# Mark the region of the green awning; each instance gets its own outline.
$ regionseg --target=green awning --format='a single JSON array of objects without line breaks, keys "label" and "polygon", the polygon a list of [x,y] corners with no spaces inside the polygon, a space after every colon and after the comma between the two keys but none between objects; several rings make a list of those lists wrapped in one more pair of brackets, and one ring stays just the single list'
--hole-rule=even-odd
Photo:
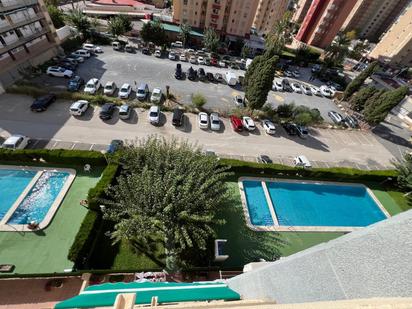
[{"label": "green awning", "polygon": [[111,283],[89,286],[77,296],[66,300],[55,305],[55,308],[79,308],[96,307],[113,306],[117,295],[123,293],[137,293],[135,304],[150,304],[152,297],[157,295],[159,303],[198,301],[219,300],[240,300],[240,295],[228,287],[225,283],[217,282],[181,283],[155,282],[148,282],[138,283],[135,282],[131,283]]}]

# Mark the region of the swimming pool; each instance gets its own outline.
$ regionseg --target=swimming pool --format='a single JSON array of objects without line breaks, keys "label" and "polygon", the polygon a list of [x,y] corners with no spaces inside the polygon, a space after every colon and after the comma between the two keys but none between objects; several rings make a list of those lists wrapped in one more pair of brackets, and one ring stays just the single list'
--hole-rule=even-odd
[{"label": "swimming pool", "polygon": [[[351,231],[383,220],[389,216],[387,212],[370,190],[366,186],[359,184],[348,184],[324,182],[269,179],[262,178],[256,179],[245,178],[239,181],[241,185],[242,200],[245,205],[245,213],[251,224],[251,228],[259,230],[271,230],[284,231],[288,230],[303,231]],[[260,220],[262,213],[272,217],[272,225],[269,220],[265,221]],[[253,191],[248,188],[253,182]]]},{"label": "swimming pool", "polygon": [[72,182],[75,176],[75,171],[71,169],[60,169],[29,167],[20,167],[0,166],[0,231],[23,231],[28,230],[27,225],[31,222],[36,222],[40,229],[46,227],[50,222],[62,201]]}]

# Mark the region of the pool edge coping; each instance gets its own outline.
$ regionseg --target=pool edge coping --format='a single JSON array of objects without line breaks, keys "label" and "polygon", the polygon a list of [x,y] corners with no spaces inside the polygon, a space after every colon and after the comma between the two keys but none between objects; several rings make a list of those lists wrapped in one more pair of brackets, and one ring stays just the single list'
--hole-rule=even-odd
[{"label": "pool edge coping", "polygon": [[[29,184],[17,199],[16,201],[5,215],[0,222],[0,232],[35,232],[47,228],[51,222],[63,201],[71,186],[76,176],[76,170],[71,168],[38,167],[34,166],[8,165],[0,165],[0,169],[17,169],[34,171],[38,172],[33,178]],[[7,222],[27,195],[37,181],[44,172],[44,171],[49,171],[66,172],[70,174],[69,175],[66,181],[47,212],[44,218],[38,225],[37,229],[29,229],[27,224],[7,224]]]},{"label": "pool edge coping", "polygon": [[[278,225],[266,226],[257,226],[252,224],[247,204],[246,196],[244,190],[243,181],[247,180],[264,182],[268,181],[277,182],[290,182],[303,184],[308,183],[312,184],[317,183],[327,184],[331,185],[352,186],[364,187],[369,195],[374,201],[385,216],[385,219],[390,218],[391,216],[370,188],[363,184],[357,183],[338,182],[328,181],[285,179],[266,177],[256,177],[242,176],[238,178],[238,182],[243,210],[247,226],[254,231],[266,232],[270,231],[275,232],[350,232],[363,229],[366,227],[358,227],[320,226],[282,226]],[[269,203],[267,207],[270,207]]]}]

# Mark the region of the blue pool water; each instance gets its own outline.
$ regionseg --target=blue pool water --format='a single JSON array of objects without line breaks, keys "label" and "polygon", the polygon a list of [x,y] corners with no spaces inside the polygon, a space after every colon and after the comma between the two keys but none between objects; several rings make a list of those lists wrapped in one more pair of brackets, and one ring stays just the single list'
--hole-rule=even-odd
[{"label": "blue pool water", "polygon": [[270,226],[274,224],[273,220],[270,213],[269,207],[267,203],[265,195],[260,181],[243,181],[243,186],[247,202],[247,205],[250,216],[251,224],[258,226]]},{"label": "blue pool water", "polygon": [[280,225],[301,226],[338,226],[363,227],[385,219],[386,217],[364,187],[360,186],[301,183],[275,182],[266,182],[271,199]]},{"label": "blue pool water", "polygon": [[36,173],[35,171],[28,171],[8,169],[0,169],[0,221],[9,210],[23,191],[34,177]]},{"label": "blue pool water", "polygon": [[62,189],[70,173],[65,172],[45,171],[40,177],[13,214],[7,223],[10,224],[29,224],[31,221],[42,222],[50,208]]}]

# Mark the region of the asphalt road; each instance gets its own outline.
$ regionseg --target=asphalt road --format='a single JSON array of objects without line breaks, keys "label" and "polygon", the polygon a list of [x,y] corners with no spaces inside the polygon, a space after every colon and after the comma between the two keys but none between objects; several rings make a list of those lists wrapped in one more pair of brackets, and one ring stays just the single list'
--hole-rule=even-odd
[{"label": "asphalt road", "polygon": [[[138,51],[134,54],[123,52],[113,51],[111,47],[106,46],[103,53],[88,59],[77,68],[76,74],[84,78],[86,82],[91,78],[99,78],[103,86],[108,81],[114,81],[119,88],[123,83],[128,83],[133,86],[142,82],[146,82],[151,90],[156,87],[161,87],[165,93],[165,85],[170,86],[170,90],[182,104],[190,104],[192,94],[199,92],[203,94],[207,100],[206,108],[217,111],[226,112],[236,107],[232,99],[235,95],[244,95],[243,90],[230,87],[224,84],[184,80],[175,80],[174,73],[177,61],[171,61],[166,56],[160,59],[153,56],[145,55]],[[293,103],[319,109],[325,121],[330,121],[327,114],[330,110],[339,111],[335,104],[328,98],[302,94],[270,91],[267,102],[275,107],[280,104],[287,103]],[[56,86],[64,90],[68,81],[60,78],[44,76],[36,78],[35,82],[48,86]],[[245,71],[220,68],[209,66],[202,66],[206,72],[221,73],[228,71],[234,72],[237,76],[244,75]],[[302,78],[299,80],[309,84],[310,68],[300,68]],[[180,62],[185,73],[191,65],[196,70],[201,66],[191,64],[187,62]],[[321,81],[313,81],[312,84],[321,85]],[[288,78],[292,81],[296,79]],[[136,96],[133,92],[132,97]]]},{"label": "asphalt road", "polygon": [[391,167],[392,154],[387,151],[376,139],[373,134],[366,132],[328,129],[324,130],[311,130],[310,135],[307,139],[288,136],[281,127],[277,126],[277,133],[273,136],[266,135],[259,124],[256,131],[252,133],[244,132],[240,134],[233,131],[227,119],[223,119],[221,132],[215,132],[199,129],[197,122],[197,116],[193,114],[185,114],[185,125],[181,128],[175,128],[171,123],[171,113],[162,114],[160,126],[156,127],[149,124],[147,118],[147,111],[142,109],[136,109],[131,119],[126,121],[120,120],[116,114],[112,120],[104,122],[98,118],[98,108],[92,107],[83,117],[73,117],[68,113],[71,102],[63,101],[58,101],[51,105],[47,111],[42,113],[32,113],[29,108],[33,98],[19,95],[3,94],[0,98],[0,135],[4,137],[17,133],[26,135],[36,140],[34,147],[81,149],[93,149],[100,150],[113,139],[133,140],[155,134],[168,138],[175,137],[179,139],[184,139],[197,144],[204,149],[212,150],[222,157],[230,157],[248,160],[255,160],[258,155],[263,154],[269,155],[274,161],[284,164],[291,164],[293,156],[305,154],[312,162],[314,166],[321,167],[341,166],[365,169],[379,169]]}]

